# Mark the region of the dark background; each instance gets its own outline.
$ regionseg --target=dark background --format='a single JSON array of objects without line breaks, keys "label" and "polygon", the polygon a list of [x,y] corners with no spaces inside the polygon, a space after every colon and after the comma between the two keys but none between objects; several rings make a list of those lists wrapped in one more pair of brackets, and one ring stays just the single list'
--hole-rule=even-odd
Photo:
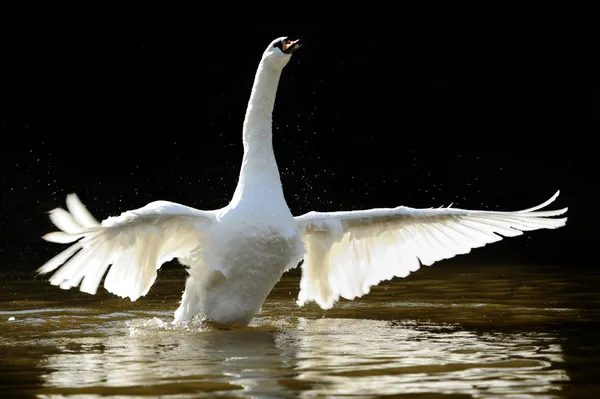
[{"label": "dark background", "polygon": [[207,210],[226,205],[235,188],[242,153],[241,126],[257,63],[270,40],[285,35],[304,37],[306,45],[296,53],[282,75],[274,116],[274,144],[288,203],[295,215],[312,210],[343,210],[393,206],[434,207],[451,204],[468,209],[514,210],[537,205],[560,189],[561,195],[553,207],[569,207],[569,224],[560,230],[531,232],[478,250],[449,262],[478,263],[560,263],[572,268],[593,268],[598,223],[596,161],[600,103],[592,62],[597,47],[586,19],[592,10],[495,4],[454,6],[450,2],[406,1],[394,5],[320,6],[290,3],[241,9],[229,3],[221,8],[189,5],[55,7],[3,10],[0,95],[0,171],[2,178],[0,218],[0,269],[35,270],[60,248],[39,238],[52,229],[45,212],[64,203],[65,194],[76,192],[99,220],[162,198]]}]

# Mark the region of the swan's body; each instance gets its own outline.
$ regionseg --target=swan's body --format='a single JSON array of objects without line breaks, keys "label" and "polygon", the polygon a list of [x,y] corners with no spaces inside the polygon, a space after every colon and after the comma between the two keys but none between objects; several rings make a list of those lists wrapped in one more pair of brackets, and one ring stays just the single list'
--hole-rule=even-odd
[{"label": "swan's body", "polygon": [[286,203],[273,150],[271,119],[279,78],[284,67],[299,44],[280,37],[272,42],[264,53],[258,68],[243,126],[244,154],[238,184],[230,204],[220,210],[204,211],[165,201],[153,202],[144,207],[98,223],[74,194],[67,196],[68,212],[59,208],[50,212],[51,219],[62,232],[49,233],[43,238],[56,243],[75,243],[40,268],[40,274],[58,269],[49,282],[65,289],[80,285],[80,290],[94,294],[106,273],[105,288],[114,294],[135,300],[149,292],[162,263],[175,258],[188,267],[189,275],[180,306],[175,313],[175,322],[190,320],[196,313],[217,323],[247,325],[259,310],[267,296],[285,271],[296,266],[304,258],[298,305],[313,301],[324,309],[331,308],[340,296],[351,300],[369,292],[370,287],[395,276],[404,277],[419,268],[421,263],[427,265],[502,239],[498,234],[515,237],[524,231],[564,226],[566,218],[555,219],[567,210],[538,211],[554,200],[558,193],[541,205],[525,210],[513,212],[471,211],[451,208],[419,209],[404,207],[328,213],[311,212],[294,218]]}]

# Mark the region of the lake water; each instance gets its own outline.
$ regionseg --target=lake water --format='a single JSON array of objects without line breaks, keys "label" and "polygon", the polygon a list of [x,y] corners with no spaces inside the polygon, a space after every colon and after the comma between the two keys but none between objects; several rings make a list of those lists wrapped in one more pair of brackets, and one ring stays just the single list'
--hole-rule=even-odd
[{"label": "lake water", "polygon": [[95,297],[76,291],[63,291],[28,273],[0,275],[0,398],[36,397],[41,398],[198,398],[209,397],[298,398],[446,397],[451,398],[595,398],[600,390],[600,298],[598,273],[576,273],[577,268],[541,266],[458,266],[441,264],[374,288],[370,294],[356,301],[343,301],[327,312],[313,305],[297,308],[298,276],[287,276],[278,284],[249,328],[222,330],[198,320],[174,328],[170,323],[184,287],[184,271],[172,267],[161,271],[149,295],[134,303],[109,295],[102,288]]}]

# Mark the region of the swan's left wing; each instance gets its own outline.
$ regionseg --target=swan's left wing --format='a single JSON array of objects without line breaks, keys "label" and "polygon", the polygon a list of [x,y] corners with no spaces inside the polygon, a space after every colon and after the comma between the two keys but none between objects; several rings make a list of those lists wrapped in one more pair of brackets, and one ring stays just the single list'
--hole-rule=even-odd
[{"label": "swan's left wing", "polygon": [[300,224],[307,252],[303,263],[298,305],[314,300],[322,309],[330,309],[339,298],[353,299],[367,294],[372,286],[395,277],[404,277],[420,268],[421,263],[428,266],[440,260],[467,253],[471,250],[502,239],[498,234],[508,237],[521,235],[523,231],[542,229],[554,229],[565,225],[567,218],[552,218],[566,213],[567,209],[539,211],[555,200],[559,192],[539,206],[519,211],[504,212],[467,210],[452,208],[418,209],[402,207],[343,212],[310,212],[295,218]]},{"label": "swan's left wing", "polygon": [[43,238],[51,242],[73,244],[37,269],[40,274],[56,271],[49,280],[51,284],[67,289],[80,285],[80,291],[95,294],[105,274],[104,286],[108,291],[122,297],[128,297],[133,301],[147,293],[157,277],[157,270],[163,263],[175,258],[182,260],[192,258],[202,251],[210,237],[209,229],[214,220],[213,212],[200,210],[167,201],[156,201],[138,209],[125,212],[116,217],[110,217],[99,223],[89,212],[74,193],[67,197],[68,211],[61,208],[54,209],[50,213],[51,220],[61,231],[46,234]]}]

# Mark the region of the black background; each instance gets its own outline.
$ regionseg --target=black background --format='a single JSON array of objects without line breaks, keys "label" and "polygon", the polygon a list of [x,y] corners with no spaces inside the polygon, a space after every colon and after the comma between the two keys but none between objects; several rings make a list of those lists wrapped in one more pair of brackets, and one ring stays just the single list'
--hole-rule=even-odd
[{"label": "black background", "polygon": [[60,248],[39,238],[52,229],[45,212],[64,203],[65,195],[75,191],[99,220],[162,198],[207,210],[226,205],[235,187],[242,153],[241,126],[256,66],[263,51],[274,38],[285,35],[302,37],[306,42],[283,71],[274,116],[274,144],[288,203],[295,215],[312,210],[343,210],[398,206],[431,207],[446,205],[471,209],[513,210],[537,205],[560,188],[561,194],[554,207],[570,207],[565,229],[532,232],[478,250],[449,262],[522,263],[561,263],[573,268],[593,267],[598,224],[596,163],[599,114],[598,85],[591,60],[596,49],[585,9],[495,4],[454,6],[449,2],[406,1],[393,5],[320,6],[285,3],[241,9],[230,3],[221,7],[200,5],[92,6],[3,9],[0,96],[0,170],[2,174],[0,221],[0,268],[34,270]]}]

